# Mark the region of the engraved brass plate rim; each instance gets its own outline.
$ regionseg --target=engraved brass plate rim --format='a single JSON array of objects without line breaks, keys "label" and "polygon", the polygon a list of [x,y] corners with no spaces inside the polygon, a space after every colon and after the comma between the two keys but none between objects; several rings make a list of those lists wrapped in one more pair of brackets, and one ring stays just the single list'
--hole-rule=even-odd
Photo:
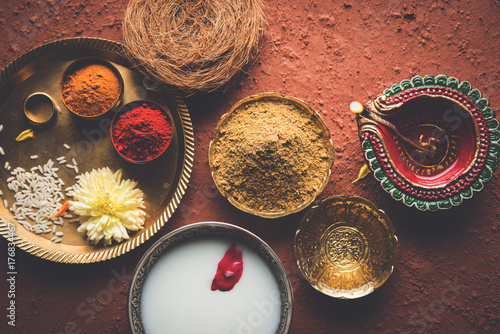
[{"label": "engraved brass plate rim", "polygon": [[291,328],[293,309],[293,292],[290,280],[282,262],[270,246],[256,235],[249,231],[243,228],[232,224],[219,222],[200,222],[184,226],[177,229],[164,236],[148,249],[137,265],[132,278],[128,293],[127,310],[130,328],[133,334],[145,334],[142,322],[141,309],[141,303],[142,289],[147,276],[150,270],[161,256],[170,249],[184,242],[194,238],[213,237],[233,238],[244,242],[263,258],[273,273],[278,284],[281,301],[281,311],[280,320],[276,334],[287,334]]},{"label": "engraved brass plate rim", "polygon": [[[144,229],[131,233],[129,239],[106,247],[101,245],[94,246],[82,239],[83,233],[77,234],[76,228],[65,231],[61,243],[55,244],[42,235],[36,235],[26,230],[13,217],[8,208],[0,202],[0,234],[10,242],[14,243],[18,248],[43,259],[56,262],[81,264],[98,262],[111,259],[126,253],[139,246],[156,233],[170,218],[178,206],[187,188],[193,164],[194,154],[194,136],[190,115],[180,94],[172,91],[166,92],[149,91],[141,86],[142,74],[136,72],[127,58],[122,45],[118,42],[97,38],[82,37],[58,40],[44,44],[20,56],[0,72],[0,105],[2,112],[0,116],[5,116],[15,124],[21,124],[17,114],[13,113],[12,100],[22,95],[17,90],[34,88],[22,86],[33,83],[27,81],[31,77],[36,78],[53,65],[57,70],[71,60],[91,55],[102,57],[109,57],[108,61],[119,64],[119,71],[128,75],[129,99],[138,94],[152,95],[163,108],[168,108],[169,116],[175,120],[174,134],[175,148],[170,149],[176,163],[167,166],[166,161],[155,161],[155,165],[148,170],[152,175],[142,172],[141,166],[127,163],[115,152],[108,134],[100,141],[94,138],[88,141],[96,151],[104,145],[107,153],[114,152],[112,156],[91,156],[91,161],[80,160],[81,165],[91,168],[105,166],[109,163],[118,168],[125,168],[134,180],[138,175],[146,184],[146,189],[154,189],[155,194],[150,194],[151,212],[146,209],[147,215]],[[63,137],[75,129],[63,127],[64,132],[51,137],[50,130],[45,128],[34,135],[36,140],[20,144],[36,145],[49,137],[61,145],[67,138]],[[61,126],[78,122],[63,105],[58,96],[59,114],[55,129],[61,130]],[[20,147],[8,147],[3,143],[4,148],[12,159],[20,161],[31,161],[23,155],[15,154]],[[25,129],[11,129],[5,124],[1,135],[5,138],[6,133],[18,133]],[[148,177],[171,181],[167,183],[155,185]],[[60,76],[56,78],[53,71],[53,90],[58,89]],[[52,159],[57,157],[50,147],[43,147],[43,153],[49,152]],[[0,181],[4,195],[11,192],[6,187],[5,179]],[[92,131],[90,123],[82,123]],[[8,173],[3,168],[4,157],[2,161],[2,173]],[[79,136],[83,132],[79,127]],[[65,148],[58,148],[59,153]]]},{"label": "engraved brass plate rim", "polygon": [[[208,158],[210,171],[215,184],[220,193],[235,207],[241,211],[265,218],[277,218],[289,215],[300,211],[309,206],[324,189],[329,181],[333,164],[335,159],[333,143],[331,139],[330,131],[326,123],[317,111],[313,110],[307,103],[302,100],[295,97],[287,96],[273,92],[266,92],[249,96],[242,99],[232,106],[226,114],[222,115],[216,127],[213,132],[208,151]],[[233,113],[237,112],[239,108],[248,103],[260,100],[267,100],[272,99],[280,101],[285,101],[297,105],[301,110],[305,111],[314,117],[317,125],[321,128],[327,151],[329,161],[328,166],[323,172],[323,179],[317,190],[313,195],[298,206],[286,210],[276,211],[261,211],[254,209],[248,207],[239,202],[220,185],[221,181],[215,175],[213,163],[215,152],[215,143],[220,140],[222,128]]]},{"label": "engraved brass plate rim", "polygon": [[397,238],[394,233],[394,229],[389,217],[370,200],[361,197],[340,195],[331,197],[324,200],[317,206],[312,207],[306,214],[301,221],[295,235],[294,246],[295,255],[298,267],[303,276],[313,288],[328,296],[341,299],[354,299],[368,295],[385,283],[392,273],[397,255]]}]

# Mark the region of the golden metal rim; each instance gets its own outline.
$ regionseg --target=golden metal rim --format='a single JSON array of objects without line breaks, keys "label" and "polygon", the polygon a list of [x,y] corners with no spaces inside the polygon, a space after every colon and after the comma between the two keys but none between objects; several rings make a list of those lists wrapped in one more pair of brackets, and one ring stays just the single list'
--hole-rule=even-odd
[{"label": "golden metal rim", "polygon": [[[79,264],[98,262],[114,258],[128,252],[143,243],[156,233],[171,217],[178,206],[187,188],[193,166],[194,156],[194,134],[191,119],[187,108],[181,96],[177,93],[172,93],[172,98],[177,108],[182,126],[182,137],[185,147],[182,168],[176,190],[171,200],[157,220],[151,226],[138,236],[123,242],[115,247],[109,248],[91,253],[71,253],[52,250],[33,243],[18,235],[12,236],[9,225],[16,222],[0,220],[0,234],[10,242],[14,243],[18,248],[43,259],[57,262]],[[44,44],[22,55],[8,65],[0,74],[0,94],[10,94],[10,87],[6,87],[6,83],[21,69],[39,57],[60,49],[69,47],[81,49],[97,49],[114,52],[120,56],[126,57],[122,44],[117,42],[99,38],[92,38],[83,37],[58,40]],[[1,203],[0,213],[7,209]]]},{"label": "golden metal rim", "polygon": [[[398,250],[398,242],[392,222],[385,212],[377,207],[372,201],[362,197],[354,196],[339,195],[327,198],[322,201],[318,205],[311,208],[304,216],[299,224],[294,237],[294,252],[297,265],[302,275],[311,286],[318,291],[328,296],[341,299],[353,299],[362,297],[370,294],[385,283],[393,272],[395,262],[396,262]],[[382,277],[380,281],[376,282],[365,289],[358,288],[356,289],[344,291],[337,291],[334,293],[324,288],[322,289],[316,282],[311,280],[305,273],[303,267],[300,262],[299,253],[300,244],[299,244],[297,239],[299,234],[307,223],[309,218],[314,211],[319,210],[328,203],[333,202],[345,202],[350,201],[361,203],[371,209],[384,220],[388,233],[388,240],[392,243],[391,256],[390,271],[386,272],[381,272]],[[338,222],[334,222],[326,228],[325,231],[330,227]]]},{"label": "golden metal rim", "polygon": [[[328,183],[331,175],[331,169],[334,163],[335,157],[334,149],[329,128],[323,118],[304,101],[295,97],[286,96],[275,92],[266,92],[249,96],[235,103],[228,112],[222,115],[212,134],[211,140],[209,144],[208,153],[208,157],[209,167],[213,181],[219,191],[233,206],[242,211],[265,218],[278,218],[299,212],[309,206],[322,192]],[[323,135],[327,138],[328,152],[332,154],[327,157],[331,160],[322,182],[318,188],[317,192],[309,199],[297,207],[292,209],[273,212],[263,212],[246,207],[237,201],[219,185],[214,175],[213,160],[213,151],[221,128],[227,120],[238,108],[246,103],[261,99],[265,99],[278,98],[298,104],[311,113],[319,123],[323,129]]]},{"label": "golden metal rim", "polygon": [[[29,123],[35,126],[42,126],[47,124],[48,123],[55,117],[57,108],[53,98],[49,95],[43,92],[35,92],[26,98],[26,99],[24,103],[24,114],[27,119],[28,119]],[[32,118],[29,114],[28,105],[29,100],[37,96],[44,96],[49,99],[52,105],[52,109],[51,114],[48,118],[42,121],[37,121]]]}]

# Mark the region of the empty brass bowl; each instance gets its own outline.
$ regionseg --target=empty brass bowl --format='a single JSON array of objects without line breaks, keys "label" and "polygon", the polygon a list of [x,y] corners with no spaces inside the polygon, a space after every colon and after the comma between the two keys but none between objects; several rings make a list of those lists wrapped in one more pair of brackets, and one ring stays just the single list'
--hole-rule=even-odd
[{"label": "empty brass bowl", "polygon": [[32,94],[25,100],[24,107],[24,111],[25,115],[29,122],[33,125],[44,125],[48,123],[56,114],[56,110],[57,106],[51,96],[45,93],[41,92],[37,92]]},{"label": "empty brass bowl", "polygon": [[303,275],[312,287],[325,294],[335,298],[350,299],[358,298],[369,294],[382,285],[392,273],[397,253],[397,241],[391,221],[384,212],[380,210],[371,201],[359,197],[335,196],[324,200],[319,205],[312,208],[303,218],[295,235],[295,254],[298,266]]}]

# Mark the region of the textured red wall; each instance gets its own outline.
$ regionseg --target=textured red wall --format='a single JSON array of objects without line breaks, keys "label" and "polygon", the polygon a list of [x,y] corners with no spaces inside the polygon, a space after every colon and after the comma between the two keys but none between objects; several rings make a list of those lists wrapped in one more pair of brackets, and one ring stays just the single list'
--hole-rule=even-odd
[{"label": "textured red wall", "polygon": [[[226,93],[202,94],[186,98],[194,124],[196,147],[196,157],[191,180],[181,208],[158,234],[132,252],[103,263],[76,266],[53,263],[17,251],[17,332],[7,326],[6,240],[0,239],[0,333],[127,333],[126,296],[131,274],[143,253],[163,235],[183,225],[208,220],[235,223],[259,235],[274,249],[286,267],[293,284],[295,303],[292,333],[492,333],[499,330],[499,266],[500,175],[498,171],[483,191],[457,208],[442,212],[426,213],[404,207],[386,194],[372,177],[353,184],[363,160],[354,119],[346,107],[353,98],[365,101],[374,97],[390,85],[417,74],[445,74],[469,81],[487,97],[495,110],[500,106],[500,1],[402,1],[271,0],[266,2],[267,25],[259,60],[244,78]],[[340,194],[363,196],[373,201],[390,216],[399,238],[399,254],[394,273],[384,286],[370,296],[354,301],[335,300],[314,291],[298,273],[293,252],[293,235],[304,212],[276,220],[261,219],[243,213],[234,208],[214,190],[207,162],[208,142],[218,119],[236,102],[250,94],[273,91],[303,99],[321,113],[331,130],[336,156],[330,183],[318,200]],[[79,0],[19,1],[2,0],[0,7],[0,67],[4,66],[26,51],[43,43],[64,37],[91,36],[122,41],[121,21],[127,2],[118,0],[88,1]]]}]

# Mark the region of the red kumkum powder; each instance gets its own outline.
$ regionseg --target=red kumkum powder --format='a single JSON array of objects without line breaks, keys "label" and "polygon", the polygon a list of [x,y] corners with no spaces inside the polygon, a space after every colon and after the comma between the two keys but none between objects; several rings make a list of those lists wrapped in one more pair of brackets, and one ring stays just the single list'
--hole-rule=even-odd
[{"label": "red kumkum powder", "polygon": [[115,123],[112,132],[114,145],[121,154],[127,158],[134,161],[149,161],[157,157],[163,153],[170,143],[172,136],[172,126],[169,121],[167,115],[157,106],[146,103],[143,104],[119,116]]},{"label": "red kumkum powder", "polygon": [[212,291],[218,290],[223,291],[229,291],[233,289],[236,284],[240,279],[242,275],[243,269],[243,265],[242,254],[241,250],[236,243],[233,243],[226,253],[222,259],[218,264],[217,271],[212,283],[211,288]]}]

